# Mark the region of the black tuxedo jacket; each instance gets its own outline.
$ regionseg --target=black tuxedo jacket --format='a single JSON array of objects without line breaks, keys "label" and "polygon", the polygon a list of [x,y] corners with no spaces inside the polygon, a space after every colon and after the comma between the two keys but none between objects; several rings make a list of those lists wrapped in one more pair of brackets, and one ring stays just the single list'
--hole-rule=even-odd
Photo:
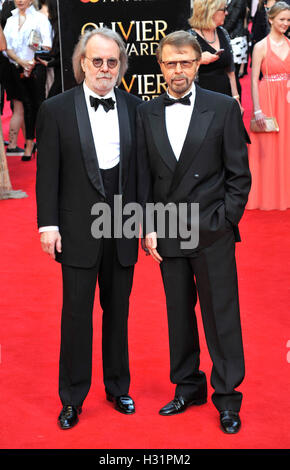
[{"label": "black tuxedo jacket", "polygon": [[[189,127],[182,151],[178,162],[173,152],[166,132],[164,95],[143,104],[138,109],[138,164],[140,177],[139,199],[144,207],[147,202],[155,204],[159,202],[164,204],[173,203],[199,203],[199,242],[197,250],[210,245],[228,230],[234,228],[236,241],[240,240],[238,225],[244,211],[251,183],[246,142],[248,138],[237,102],[228,96],[206,90],[196,86],[196,94],[195,103]],[[181,250],[179,238],[172,239],[166,238],[158,238],[158,250],[162,256],[181,256],[190,254],[187,250]],[[186,217],[188,226],[191,220],[189,212]]]},{"label": "black tuxedo jacket", "polygon": [[[37,121],[37,143],[38,149],[36,186],[38,227],[55,225],[59,226],[62,242],[62,253],[56,253],[56,260],[65,264],[78,267],[92,267],[96,262],[101,241],[92,237],[91,226],[96,217],[91,214],[92,206],[98,202],[106,202],[106,196],[99,167],[82,84],[81,85],[45,101],[40,108]],[[117,88],[115,89],[120,131],[120,163],[119,192],[122,196],[124,204],[136,201],[137,182],[136,177],[136,109],[142,100]],[[117,242],[117,252],[120,263],[124,266],[132,265],[137,261],[138,238],[131,239],[119,238]]]}]

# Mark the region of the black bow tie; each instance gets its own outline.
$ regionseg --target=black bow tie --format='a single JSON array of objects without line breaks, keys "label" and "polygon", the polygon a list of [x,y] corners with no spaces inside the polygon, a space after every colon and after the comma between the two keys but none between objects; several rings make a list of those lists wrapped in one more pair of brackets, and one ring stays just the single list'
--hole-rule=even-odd
[{"label": "black bow tie", "polygon": [[91,106],[95,109],[95,111],[97,110],[99,105],[102,105],[106,113],[107,112],[111,109],[114,109],[115,103],[115,101],[111,98],[105,99],[101,99],[96,97],[90,96],[90,102]]},{"label": "black bow tie", "polygon": [[184,97],[178,99],[174,99],[170,98],[167,94],[164,96],[164,104],[165,106],[169,106],[174,104],[176,103],[180,103],[185,105],[189,105],[191,104],[190,100],[190,96],[192,95],[191,91],[189,94]]}]

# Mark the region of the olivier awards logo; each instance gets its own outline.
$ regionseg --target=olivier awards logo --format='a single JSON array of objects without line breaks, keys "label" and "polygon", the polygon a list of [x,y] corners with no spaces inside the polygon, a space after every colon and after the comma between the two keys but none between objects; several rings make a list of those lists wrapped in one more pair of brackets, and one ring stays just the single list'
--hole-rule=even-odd
[{"label": "olivier awards logo", "polygon": [[[121,85],[124,90],[140,97],[144,100],[149,100],[161,95],[167,88],[156,59],[156,50],[161,40],[171,31],[184,28],[184,23],[190,14],[190,0],[63,0],[58,2],[59,10],[63,76],[63,88],[67,89],[75,86],[75,82],[71,62],[74,46],[80,35],[92,29],[106,27],[113,30],[122,37],[129,57],[129,67]],[[74,4],[74,8],[70,7]]]},{"label": "olivier awards logo", "polygon": [[[163,19],[141,20],[136,20],[127,21],[93,22],[88,22],[83,25],[81,29],[81,34],[85,33],[87,29],[107,27],[120,34],[124,41],[126,46],[126,50],[129,57],[154,57],[154,62],[157,47],[161,39],[166,36],[168,27],[167,21]],[[144,100],[149,100],[158,96],[167,89],[166,83],[161,73],[137,73],[132,75],[128,74],[122,80],[123,88],[128,92],[135,92]],[[84,2],[93,1],[91,0],[80,0]]]}]

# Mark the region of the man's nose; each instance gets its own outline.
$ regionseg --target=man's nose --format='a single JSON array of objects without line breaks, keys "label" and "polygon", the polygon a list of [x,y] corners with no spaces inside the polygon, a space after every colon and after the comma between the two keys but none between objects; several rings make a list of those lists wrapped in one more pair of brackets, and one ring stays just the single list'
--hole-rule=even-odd
[{"label": "man's nose", "polygon": [[103,60],[102,67],[101,65],[101,70],[108,71],[108,65],[106,60]]},{"label": "man's nose", "polygon": [[182,72],[182,68],[180,62],[177,62],[175,70],[175,72],[179,73]]}]

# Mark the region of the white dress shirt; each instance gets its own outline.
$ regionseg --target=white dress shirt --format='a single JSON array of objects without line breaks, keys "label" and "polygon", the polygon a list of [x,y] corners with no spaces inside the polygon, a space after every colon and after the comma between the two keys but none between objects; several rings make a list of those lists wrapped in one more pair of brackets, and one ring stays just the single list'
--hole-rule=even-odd
[{"label": "white dress shirt", "polygon": [[[104,96],[99,96],[88,88],[84,81],[83,86],[91,127],[95,146],[99,167],[101,169],[109,169],[114,167],[119,163],[120,157],[120,146],[119,125],[116,99],[114,89]],[[115,102],[115,108],[106,112],[101,104],[98,108],[96,111],[91,105],[89,98],[91,96],[105,99],[112,98]]]},{"label": "white dress shirt", "polygon": [[[182,97],[186,96],[191,92],[192,94],[189,99],[190,99],[190,105],[185,105],[180,103],[176,103],[172,105],[165,106],[165,121],[167,134],[173,151],[177,160],[179,159],[185,140],[188,130],[195,102],[196,90],[194,82],[190,91],[189,89]],[[173,96],[167,91],[168,96],[172,99],[177,99]],[[152,232],[145,235],[149,237],[157,232]]]},{"label": "white dress shirt", "polygon": [[[120,159],[120,146],[119,125],[116,99],[114,89],[105,96],[100,96],[90,90],[84,82],[83,85],[85,98],[87,106],[96,152],[100,169],[108,169],[112,168],[118,164]],[[101,98],[112,98],[115,102],[115,108],[106,112],[101,104],[96,111],[90,104],[90,96]],[[39,227],[39,232],[55,230],[60,229],[56,226]]]},{"label": "white dress shirt", "polygon": [[[192,92],[190,99],[190,105],[186,105],[178,103],[165,107],[165,116],[166,128],[169,140],[174,153],[177,160],[179,159],[184,142],[186,137],[194,106],[196,92],[195,85],[193,82],[191,89],[186,92],[185,96]],[[170,98],[177,99],[172,96],[167,92]]]},{"label": "white dress shirt", "polygon": [[[26,19],[21,28],[19,30],[19,22],[20,16],[18,8],[14,9],[12,12],[12,16],[8,18],[4,29],[4,33],[7,44],[7,50],[12,49],[20,59],[30,61],[34,59],[34,53],[35,51],[28,46],[29,38],[31,31],[34,30],[38,31],[41,35],[42,41],[42,46],[52,48],[52,29],[51,24],[46,16],[40,13],[31,5],[25,12]],[[14,61],[8,57],[11,62]]]}]

